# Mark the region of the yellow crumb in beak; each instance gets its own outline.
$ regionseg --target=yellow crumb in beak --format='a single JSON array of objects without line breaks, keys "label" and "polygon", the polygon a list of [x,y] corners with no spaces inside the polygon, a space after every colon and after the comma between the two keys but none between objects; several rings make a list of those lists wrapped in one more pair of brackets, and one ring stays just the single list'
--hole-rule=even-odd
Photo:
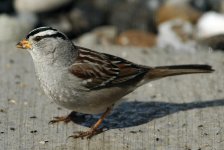
[{"label": "yellow crumb in beak", "polygon": [[16,45],[18,47],[16,48],[27,49],[31,49],[32,48],[30,43],[28,43],[30,42],[25,39],[24,39],[22,40]]}]

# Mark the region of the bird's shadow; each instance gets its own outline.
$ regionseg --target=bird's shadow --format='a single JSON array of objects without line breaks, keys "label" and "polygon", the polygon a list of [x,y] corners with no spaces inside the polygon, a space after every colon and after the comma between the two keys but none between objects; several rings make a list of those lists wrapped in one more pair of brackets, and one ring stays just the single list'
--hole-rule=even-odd
[{"label": "bird's shadow", "polygon": [[[203,101],[199,101],[187,103],[178,103],[158,102],[154,101],[148,102],[137,101],[129,102],[124,102],[122,103],[116,108],[113,111],[104,121],[102,125],[103,126],[112,129],[129,127],[141,125],[151,121],[154,119],[160,118],[168,115],[182,111],[185,111],[195,109],[200,109],[209,107],[224,106],[224,99],[219,99],[217,100]],[[100,117],[102,115],[89,115],[77,113],[76,114],[72,119],[73,122],[87,127],[91,127]]]}]

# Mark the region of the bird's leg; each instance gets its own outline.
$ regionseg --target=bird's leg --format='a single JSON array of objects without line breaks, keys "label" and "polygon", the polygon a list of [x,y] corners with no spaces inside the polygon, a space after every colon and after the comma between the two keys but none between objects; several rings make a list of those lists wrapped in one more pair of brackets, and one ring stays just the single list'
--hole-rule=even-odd
[{"label": "bird's leg", "polygon": [[102,123],[103,121],[110,112],[111,112],[112,108],[113,107],[109,107],[102,115],[98,121],[93,125],[89,131],[82,132],[84,131],[78,132],[74,132],[76,133],[78,133],[69,137],[78,138],[82,138],[87,137],[89,139],[93,136],[98,134],[102,132],[103,132],[103,128],[99,128],[99,127]]},{"label": "bird's leg", "polygon": [[71,119],[74,118],[76,116],[76,112],[74,111],[72,111],[69,115],[65,116],[58,117],[60,116],[57,117],[53,117],[55,118],[49,122],[49,124],[53,124],[61,122],[63,122],[67,124],[68,123],[73,120]]}]

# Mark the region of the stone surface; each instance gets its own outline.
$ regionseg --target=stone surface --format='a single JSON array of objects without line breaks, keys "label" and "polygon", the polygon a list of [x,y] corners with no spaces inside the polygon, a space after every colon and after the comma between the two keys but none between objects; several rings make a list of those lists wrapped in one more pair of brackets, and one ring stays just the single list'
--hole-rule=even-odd
[{"label": "stone surface", "polygon": [[14,6],[17,11],[20,12],[36,12],[34,13],[39,12],[37,13],[49,11],[60,7],[66,4],[67,4],[73,0],[15,0],[14,2]]},{"label": "stone surface", "polygon": [[17,41],[26,36],[28,32],[32,29],[37,21],[37,20],[36,16],[29,14],[20,14],[16,16],[11,16],[3,14],[1,15],[0,16],[0,40],[1,42],[12,41]]},{"label": "stone surface", "polygon": [[212,52],[204,49],[199,49],[194,53],[178,52],[161,49],[148,49],[112,46],[101,46],[85,44],[85,46],[104,52],[120,56],[137,63],[154,66],[158,65],[189,64],[195,63],[202,64],[206,63],[212,65],[216,71],[211,74],[202,74],[173,77],[152,82],[139,88],[134,92],[123,99],[128,101],[126,101],[116,108],[112,114],[105,120],[104,125],[111,129],[90,139],[92,140],[66,138],[76,131],[82,131],[87,130],[91,123],[95,122],[99,116],[86,116],[80,115],[74,119],[75,123],[52,125],[47,124],[54,116],[60,116],[65,115],[70,112],[53,103],[45,96],[40,88],[34,73],[34,68],[30,56],[27,52],[15,49],[15,42],[12,43],[0,43],[0,87],[1,85],[0,94],[0,147],[5,150],[52,150],[85,150],[89,149],[94,150],[121,150],[154,150],[158,149],[177,150],[184,150],[188,149],[197,150],[209,150],[211,149],[222,150],[224,146],[224,93],[224,59],[224,53],[220,52]]}]

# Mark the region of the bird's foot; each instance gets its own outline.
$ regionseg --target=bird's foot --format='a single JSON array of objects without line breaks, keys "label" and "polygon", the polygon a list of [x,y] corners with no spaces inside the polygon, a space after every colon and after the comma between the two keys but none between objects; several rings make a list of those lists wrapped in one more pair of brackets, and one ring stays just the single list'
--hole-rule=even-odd
[{"label": "bird's foot", "polygon": [[71,119],[74,118],[76,114],[76,112],[72,112],[67,116],[58,117],[54,117],[54,119],[49,122],[49,124],[53,124],[61,122],[63,122],[67,124],[68,123],[73,120]]},{"label": "bird's foot", "polygon": [[79,138],[83,139],[85,137],[88,139],[92,138],[94,136],[103,132],[104,132],[104,128],[102,127],[103,128],[96,129],[92,128],[88,131],[82,131],[74,132],[74,135],[68,137],[68,138],[72,138],[76,139]]},{"label": "bird's foot", "polygon": [[61,117],[54,117],[54,119],[49,122],[49,124],[53,124],[61,122],[63,122],[67,124],[68,123],[71,121],[71,118],[67,116],[63,116]]}]

